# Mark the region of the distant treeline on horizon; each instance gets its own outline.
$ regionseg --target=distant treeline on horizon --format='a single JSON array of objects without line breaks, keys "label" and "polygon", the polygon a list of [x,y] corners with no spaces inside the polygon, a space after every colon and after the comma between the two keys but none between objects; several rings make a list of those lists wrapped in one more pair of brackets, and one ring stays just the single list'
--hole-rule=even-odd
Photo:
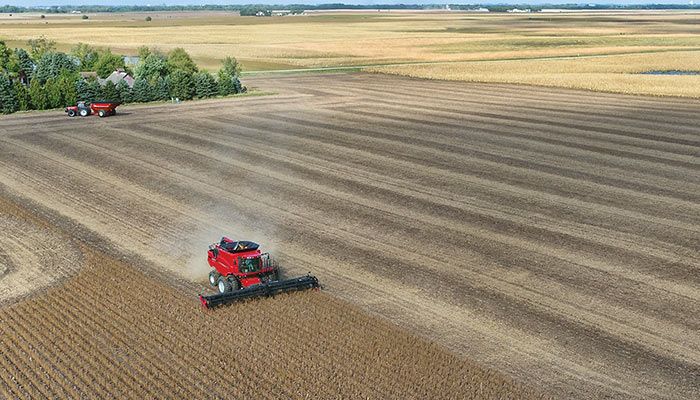
[{"label": "distant treeline on horizon", "polygon": [[[337,3],[315,5],[303,4],[268,4],[210,5],[171,5],[139,6],[135,5],[113,6],[86,5],[82,6],[65,5],[61,6],[30,7],[14,6],[0,6],[0,13],[12,13],[35,12],[58,14],[75,12],[90,13],[168,11],[243,11],[242,14],[255,15],[244,11],[259,10],[276,10],[280,9],[293,11],[336,10],[379,10],[410,10],[414,9],[427,10],[445,9],[446,4],[384,4],[360,5]],[[536,11],[544,9],[584,10],[651,10],[674,9],[700,9],[700,5],[684,4],[586,4],[541,4],[535,5],[512,3],[482,5],[474,4],[448,4],[450,10],[466,10],[487,9],[492,12],[503,12],[515,8]]]}]

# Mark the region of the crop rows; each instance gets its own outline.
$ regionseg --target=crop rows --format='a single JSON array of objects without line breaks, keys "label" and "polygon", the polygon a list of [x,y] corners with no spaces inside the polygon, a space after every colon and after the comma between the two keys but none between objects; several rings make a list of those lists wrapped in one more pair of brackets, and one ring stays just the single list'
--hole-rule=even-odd
[{"label": "crop rows", "polygon": [[[202,282],[207,272],[202,253],[208,244],[224,234],[256,240],[280,258],[289,276],[313,271],[332,294],[443,345],[463,357],[479,361],[562,397],[688,398],[700,391],[695,381],[700,355],[698,284],[700,205],[698,101],[649,98],[503,85],[466,84],[353,74],[249,79],[249,86],[281,93],[275,96],[129,108],[110,119],[70,119],[59,116],[14,116],[0,121],[0,183],[19,200],[58,215],[53,221],[97,249],[116,249],[149,277],[177,284],[178,291],[192,294],[198,287],[176,280],[184,278]],[[366,372],[355,367],[347,379],[349,393],[379,394],[365,388]],[[105,330],[137,324],[139,313],[115,315],[115,328],[97,320]],[[96,308],[119,308],[122,301],[112,301],[92,296]],[[310,369],[315,364],[296,353],[274,350],[279,357],[293,357]],[[155,369],[169,381],[182,378],[180,372]],[[178,325],[176,335],[192,337],[198,330]],[[279,393],[290,396],[304,389],[301,381]],[[163,336],[151,344],[158,349],[173,345]],[[166,354],[161,356],[184,371],[189,367]],[[139,349],[152,358],[159,355],[147,347]],[[255,369],[255,376],[282,382]],[[313,334],[314,325],[294,327]]]},{"label": "crop rows", "polygon": [[325,398],[349,397],[364,398],[526,398],[528,393],[500,375],[459,359],[437,346],[411,336],[322,293],[312,292],[247,303],[208,312],[199,309],[195,300],[122,264],[86,249],[86,266],[77,277],[41,296],[1,309],[0,354],[0,395],[9,398],[82,398],[105,397],[132,398]]}]

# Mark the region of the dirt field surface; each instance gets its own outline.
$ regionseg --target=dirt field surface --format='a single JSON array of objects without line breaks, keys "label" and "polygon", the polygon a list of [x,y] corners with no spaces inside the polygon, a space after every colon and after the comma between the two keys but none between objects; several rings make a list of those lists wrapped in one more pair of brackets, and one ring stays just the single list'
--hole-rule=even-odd
[{"label": "dirt field surface", "polygon": [[153,279],[119,261],[84,247],[85,264],[78,276],[44,294],[0,309],[0,399],[54,398],[59,399],[99,398],[138,399],[183,398],[187,399],[230,398],[246,399],[339,398],[466,398],[512,398],[541,399],[497,372],[489,371],[368,315],[323,292],[309,292],[242,304],[209,312],[202,312],[183,291]]},{"label": "dirt field surface", "polygon": [[[0,184],[5,197],[21,203],[79,240],[141,267],[149,279],[169,280],[175,310],[187,309],[192,282],[204,282],[204,247],[223,233],[259,241],[280,258],[290,275],[313,271],[327,287],[325,291],[447,347],[456,354],[483,363],[560,398],[654,398],[687,399],[700,397],[700,172],[700,102],[492,84],[465,84],[359,74],[355,75],[294,76],[247,79],[246,85],[279,93],[271,96],[145,107],[123,107],[115,118],[70,119],[56,112],[0,118]],[[143,318],[155,327],[179,316],[141,292],[143,307],[154,307]],[[89,296],[118,305],[133,298],[114,290],[108,299],[59,289],[68,296]],[[44,296],[12,307],[49,307]],[[195,316],[181,324],[197,331],[207,318]],[[303,296],[271,302],[293,306],[313,297]],[[121,271],[102,277],[120,285]],[[167,279],[161,271],[175,271],[180,278]],[[113,311],[114,318],[131,318]]]}]

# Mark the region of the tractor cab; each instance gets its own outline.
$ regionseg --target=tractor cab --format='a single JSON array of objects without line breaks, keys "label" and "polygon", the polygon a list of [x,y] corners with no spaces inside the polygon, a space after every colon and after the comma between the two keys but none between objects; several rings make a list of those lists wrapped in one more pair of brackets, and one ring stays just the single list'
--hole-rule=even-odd
[{"label": "tractor cab", "polygon": [[250,241],[234,241],[224,236],[220,241],[209,246],[207,258],[208,264],[213,268],[209,277],[210,283],[214,286],[219,285],[222,292],[253,285],[273,281],[278,279],[277,265],[268,253],[262,253],[257,243]]}]

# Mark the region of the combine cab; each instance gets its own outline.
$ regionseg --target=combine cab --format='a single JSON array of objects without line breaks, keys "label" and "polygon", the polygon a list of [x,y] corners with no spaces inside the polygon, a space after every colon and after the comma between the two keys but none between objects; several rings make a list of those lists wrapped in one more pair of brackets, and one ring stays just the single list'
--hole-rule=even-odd
[{"label": "combine cab", "polygon": [[116,109],[121,103],[117,102],[101,101],[96,101],[91,103],[87,103],[83,101],[79,101],[75,106],[66,107],[65,111],[69,117],[73,117],[77,116],[86,117],[92,114],[96,114],[101,118],[116,114]]},{"label": "combine cab", "polygon": [[209,275],[209,284],[218,289],[219,294],[210,296],[199,296],[203,306],[208,308],[240,300],[264,296],[270,296],[280,293],[321,287],[314,276],[307,276],[280,281],[278,264],[266,253],[262,253],[257,243],[246,241],[234,241],[224,236],[220,242],[210,245],[207,254],[207,262],[213,269]]}]

